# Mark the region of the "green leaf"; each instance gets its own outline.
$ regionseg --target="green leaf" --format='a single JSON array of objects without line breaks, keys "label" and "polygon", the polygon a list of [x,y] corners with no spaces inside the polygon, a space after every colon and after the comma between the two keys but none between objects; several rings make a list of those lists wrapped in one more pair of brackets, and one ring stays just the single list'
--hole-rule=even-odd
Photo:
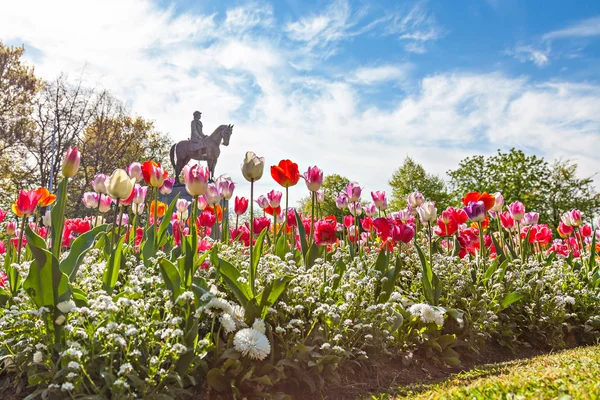
[{"label": "green leaf", "polygon": [[81,307],[88,306],[88,300],[85,294],[82,289],[76,288],[72,288],[72,295],[75,302],[78,307]]},{"label": "green leaf", "polygon": [[509,260],[507,259],[505,259],[501,264],[499,268],[500,270],[500,274],[499,272],[497,282],[500,283],[504,281],[504,278],[509,264]]},{"label": "green leaf", "polygon": [[281,235],[277,241],[277,243],[275,249],[275,254],[283,260],[285,260],[285,256],[289,249],[285,235]]},{"label": "green leaf", "polygon": [[506,259],[506,256],[504,250],[495,237],[496,236],[492,233],[490,236],[492,240],[494,246],[496,250],[496,253],[501,262]]},{"label": "green leaf", "polygon": [[60,263],[61,271],[66,274],[71,282],[74,281],[77,271],[87,252],[88,252],[97,236],[101,233],[106,231],[108,225],[101,225],[79,236],[72,244],[68,255]]},{"label": "green leaf", "polygon": [[[342,278],[346,271],[347,267],[346,263],[340,257],[336,263],[335,269],[335,273],[337,276],[333,281],[332,285],[332,289],[335,291],[338,288]],[[324,282],[324,285],[326,285],[326,282]]]},{"label": "green leaf", "polygon": [[252,293],[255,286],[256,273],[259,262],[262,255],[263,249],[264,239],[268,229],[264,228],[258,236],[255,247],[254,246],[252,257],[252,261],[250,267],[250,289]]},{"label": "green leaf", "polygon": [[117,246],[111,256],[104,272],[103,281],[103,288],[110,296],[114,288],[118,279],[118,275],[121,265],[124,260],[122,256],[123,251],[123,247],[125,236],[124,236],[119,239]]},{"label": "green leaf", "polygon": [[56,203],[51,210],[51,232],[52,254],[58,258],[62,245],[62,238],[64,227],[65,218],[64,217],[64,212],[67,196],[67,188],[68,178],[63,178],[58,186]]},{"label": "green leaf", "polygon": [[239,281],[241,275],[237,269],[232,264],[227,261],[220,259],[219,262],[219,272],[221,277],[239,302],[244,308],[253,295],[249,286]]},{"label": "green leaf", "polygon": [[284,276],[268,283],[263,290],[260,296],[261,318],[265,319],[269,307],[275,304],[285,291],[289,282],[294,278],[291,276]]},{"label": "green leaf", "polygon": [[[163,218],[158,228],[157,238],[158,248],[161,248],[166,240],[165,234],[169,226],[171,221],[171,217],[175,208],[179,196],[179,192],[171,202],[167,209]],[[195,223],[195,221],[192,222]]]},{"label": "green leaf", "polygon": [[525,296],[519,292],[515,291],[508,294],[503,298],[500,301],[501,310],[506,308],[512,304],[520,300]]},{"label": "green leaf", "polygon": [[374,269],[380,272],[382,273],[380,274],[385,274],[388,269],[389,261],[389,257],[385,247],[383,248],[382,248],[378,256],[374,265]]},{"label": "green leaf", "polygon": [[170,261],[164,258],[160,262],[159,268],[167,289],[171,291],[173,300],[174,301],[178,298],[182,291],[181,284],[181,277],[179,271],[175,265]]},{"label": "green leaf", "polygon": [[320,255],[321,251],[319,250],[319,246],[314,243],[310,245],[306,255],[306,267],[307,269],[311,268],[314,264],[316,259],[320,257]]},{"label": "green leaf", "polygon": [[496,271],[498,267],[498,264],[499,258],[495,258],[490,264],[490,265],[485,272],[483,276],[483,282],[485,283],[493,276]]},{"label": "green leaf", "polygon": [[445,334],[440,336],[437,340],[437,342],[442,348],[446,348],[447,347],[454,342],[456,338],[456,334]]},{"label": "green leaf", "polygon": [[415,241],[414,245],[417,250],[421,262],[422,270],[422,275],[421,279],[424,298],[432,305],[437,305],[435,301],[434,286],[433,278],[434,274],[418,243]]},{"label": "green leaf", "polygon": [[230,391],[231,386],[222,371],[218,368],[214,368],[209,370],[206,376],[206,378],[208,385],[218,392],[222,393]]},{"label": "green leaf", "polygon": [[597,236],[595,230],[593,230],[592,236],[592,240],[590,250],[590,257],[588,263],[588,272],[593,271],[596,264],[596,240]]},{"label": "green leaf", "polygon": [[[382,288],[383,293],[377,293],[378,303],[383,303],[388,301],[395,287],[396,281],[400,273],[403,266],[400,255],[396,259],[394,268],[391,268],[386,272],[385,277],[388,279],[383,283]],[[378,261],[381,256],[381,252],[378,258]]]},{"label": "green leaf", "polygon": [[[30,266],[29,274],[23,284],[25,290],[38,307],[46,306],[52,308],[62,301],[68,300],[71,296],[71,292],[69,287],[68,278],[60,269],[58,260],[48,250],[35,246],[32,241],[29,245],[35,261]],[[26,235],[34,234],[28,226],[26,230]]]}]

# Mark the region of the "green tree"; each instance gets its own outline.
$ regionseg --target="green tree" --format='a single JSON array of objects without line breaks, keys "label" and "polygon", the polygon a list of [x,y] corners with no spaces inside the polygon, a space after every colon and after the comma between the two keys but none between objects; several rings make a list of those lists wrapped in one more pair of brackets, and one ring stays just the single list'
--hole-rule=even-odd
[{"label": "green tree", "polygon": [[416,191],[422,193],[426,199],[436,202],[436,207],[440,210],[445,209],[449,204],[449,197],[444,180],[438,175],[427,173],[421,164],[417,163],[410,157],[406,157],[403,163],[393,174],[389,182],[392,189],[392,195],[390,203],[390,209],[395,211],[400,210],[406,207],[406,199],[408,195]]},{"label": "green tree", "polygon": [[526,155],[523,151],[512,148],[509,152],[505,153],[499,150],[496,155],[487,157],[479,155],[466,158],[459,163],[459,167],[455,170],[448,171],[451,181],[453,201],[456,205],[460,204],[460,199],[468,192],[475,191],[492,193],[501,192],[507,205],[517,200],[523,202],[528,211],[537,211],[540,215],[540,223],[546,223],[554,228],[559,224],[561,214],[565,211],[575,208],[580,209],[589,218],[599,211],[599,196],[595,190],[591,177],[583,178],[577,178],[577,165],[570,161],[557,161],[550,166],[543,158],[535,155]]},{"label": "green tree", "polygon": [[[337,174],[332,174],[324,177],[321,189],[324,191],[324,201],[320,208],[321,212],[321,215],[325,216],[334,215],[340,222],[344,215],[343,210],[338,209],[335,202],[335,197],[338,196],[341,191],[345,190],[346,186],[350,183],[350,179]],[[310,216],[311,212],[311,204],[310,197],[301,199],[299,208],[305,216]]]},{"label": "green tree", "polygon": [[[33,68],[24,64],[21,59],[24,51],[23,47],[14,47],[4,46],[0,40],[0,192],[7,194],[16,192],[21,187],[30,185],[35,181],[31,175],[31,166],[23,162],[27,152],[25,144],[26,138],[34,127],[30,117],[33,107],[35,96],[40,86],[40,81],[35,77]],[[5,209],[12,200],[12,196],[4,196],[0,201],[0,206]]]},{"label": "green tree", "polygon": [[566,211],[573,209],[578,209],[582,212],[584,220],[591,223],[591,218],[596,215],[600,214],[600,193],[596,192],[592,177],[578,178],[577,173],[577,164],[569,160],[556,160],[551,167],[551,171],[549,189],[547,199],[547,206],[545,210],[546,214],[544,219],[553,227],[557,227],[560,221],[560,216]]}]

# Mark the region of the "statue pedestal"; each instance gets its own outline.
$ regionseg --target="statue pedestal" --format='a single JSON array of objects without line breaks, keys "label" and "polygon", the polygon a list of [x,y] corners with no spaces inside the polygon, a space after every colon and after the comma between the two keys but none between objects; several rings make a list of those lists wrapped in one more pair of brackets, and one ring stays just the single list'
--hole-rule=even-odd
[{"label": "statue pedestal", "polygon": [[191,195],[187,193],[185,185],[181,185],[179,186],[174,186],[172,192],[167,195],[163,195],[159,193],[159,201],[166,203],[167,207],[168,207],[174,198],[179,194],[179,199],[185,199],[191,202],[194,200]]}]

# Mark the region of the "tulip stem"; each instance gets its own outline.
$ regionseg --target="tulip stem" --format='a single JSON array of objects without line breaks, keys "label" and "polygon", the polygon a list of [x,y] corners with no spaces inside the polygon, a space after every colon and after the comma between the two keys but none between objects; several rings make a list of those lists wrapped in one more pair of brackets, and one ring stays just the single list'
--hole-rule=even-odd
[{"label": "tulip stem", "polygon": [[309,239],[309,246],[314,240],[314,223],[315,217],[314,219],[315,211],[315,192],[311,192],[312,205],[311,216],[311,229]]},{"label": "tulip stem", "polygon": [[157,244],[158,246],[157,229],[158,209],[158,188],[155,188],[155,194],[153,222],[154,240],[154,247],[156,248]]},{"label": "tulip stem", "polygon": [[25,227],[25,223],[27,218],[26,215],[23,215],[21,223],[21,228],[19,233],[18,250],[18,254],[17,263],[20,263],[21,250],[22,246],[22,241]]},{"label": "tulip stem", "polygon": [[483,225],[481,221],[478,222],[480,241],[480,252],[482,260],[483,261],[485,257],[485,244],[483,230]]},{"label": "tulip stem", "polygon": [[115,249],[114,248],[115,242],[115,229],[117,220],[117,216],[119,208],[119,204],[120,200],[121,199],[117,198],[115,209],[113,225],[111,233],[111,248]]},{"label": "tulip stem", "polygon": [[253,210],[253,192],[254,180],[251,180],[250,201],[250,225],[249,223],[250,231],[249,249],[250,255],[250,279],[251,291],[254,296],[254,284],[255,276],[254,278],[253,259],[253,227],[254,223]]},{"label": "tulip stem", "polygon": [[428,233],[429,239],[428,237],[429,243],[429,264],[432,269],[433,267],[432,259],[433,249],[433,244],[432,235],[431,222],[428,221]]},{"label": "tulip stem", "polygon": [[[288,213],[289,212],[288,208],[289,194],[288,196],[289,187],[286,186],[286,202],[285,217],[283,223],[283,229],[284,227],[283,234],[285,235],[286,241],[287,239],[287,229],[288,223],[287,225]],[[290,242],[291,244],[291,239]]]}]

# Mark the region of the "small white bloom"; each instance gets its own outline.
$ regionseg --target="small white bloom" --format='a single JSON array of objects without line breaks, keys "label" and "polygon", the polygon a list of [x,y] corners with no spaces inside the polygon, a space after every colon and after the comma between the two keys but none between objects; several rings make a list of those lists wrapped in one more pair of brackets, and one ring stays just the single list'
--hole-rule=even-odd
[{"label": "small white bloom", "polygon": [[76,306],[75,302],[71,300],[67,300],[69,301],[65,301],[58,303],[56,307],[64,314],[66,314],[73,310]]},{"label": "small white bloom", "polygon": [[222,328],[224,329],[225,333],[230,333],[236,330],[236,323],[232,316],[229,314],[223,314],[219,319],[221,323]]},{"label": "small white bloom", "polygon": [[64,315],[61,315],[56,318],[55,323],[60,326],[61,325],[64,323],[65,319],[66,319]]},{"label": "small white bloom", "polygon": [[271,347],[268,338],[261,332],[253,328],[244,328],[236,333],[234,340],[234,348],[245,356],[255,359],[262,360],[267,357],[271,350]]},{"label": "small white bloom", "polygon": [[68,363],[68,368],[76,370],[79,370],[80,368],[80,364],[78,362],[72,361]]},{"label": "small white bloom", "polygon": [[64,391],[70,391],[74,389],[74,385],[71,383],[69,382],[67,382],[62,384],[61,389]]}]

